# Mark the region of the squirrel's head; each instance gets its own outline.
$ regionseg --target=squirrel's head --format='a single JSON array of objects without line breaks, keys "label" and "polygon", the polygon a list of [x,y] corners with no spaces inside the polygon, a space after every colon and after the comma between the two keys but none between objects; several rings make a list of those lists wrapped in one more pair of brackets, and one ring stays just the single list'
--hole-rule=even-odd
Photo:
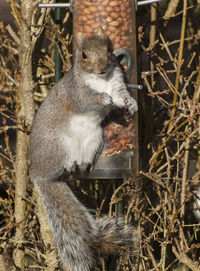
[{"label": "squirrel's head", "polygon": [[95,36],[91,36],[93,37],[86,38],[79,36],[78,40],[79,46],[78,51],[76,57],[77,57],[76,61],[78,61],[82,69],[87,72],[102,76],[106,75],[110,69],[112,62],[112,58],[111,51],[108,40],[107,39],[102,31],[98,31],[100,32]]}]

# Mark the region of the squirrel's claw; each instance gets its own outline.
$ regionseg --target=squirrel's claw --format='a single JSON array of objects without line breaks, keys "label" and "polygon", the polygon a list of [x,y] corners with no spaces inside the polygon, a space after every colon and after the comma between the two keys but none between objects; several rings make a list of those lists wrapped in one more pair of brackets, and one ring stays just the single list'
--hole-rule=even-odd
[{"label": "squirrel's claw", "polygon": [[136,100],[132,97],[126,97],[124,100],[125,104],[125,108],[127,109],[131,116],[132,115],[137,111],[138,111],[138,106]]}]

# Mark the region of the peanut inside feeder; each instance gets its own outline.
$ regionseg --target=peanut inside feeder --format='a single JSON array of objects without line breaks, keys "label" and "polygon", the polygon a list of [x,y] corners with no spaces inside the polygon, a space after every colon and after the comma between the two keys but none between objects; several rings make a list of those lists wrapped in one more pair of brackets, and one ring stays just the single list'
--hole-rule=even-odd
[{"label": "peanut inside feeder", "polygon": [[128,0],[112,0],[114,1],[104,0],[93,1],[85,0],[75,0],[74,5],[74,33],[82,32],[86,37],[96,34],[101,26],[104,30],[105,34],[109,37],[113,45],[113,50],[122,47],[131,49],[133,40],[133,18],[132,1]]}]

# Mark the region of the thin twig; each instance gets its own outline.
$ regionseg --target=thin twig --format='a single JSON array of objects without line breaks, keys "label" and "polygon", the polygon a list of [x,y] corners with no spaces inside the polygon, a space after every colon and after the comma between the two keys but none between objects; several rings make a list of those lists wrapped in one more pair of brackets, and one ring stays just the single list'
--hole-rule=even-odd
[{"label": "thin twig", "polygon": [[[183,13],[181,31],[180,42],[178,59],[177,68],[177,72],[175,82],[175,92],[174,94],[172,106],[173,106],[171,114],[171,120],[174,118],[176,110],[176,105],[178,96],[179,88],[179,84],[180,80],[181,70],[183,59],[183,53],[184,43],[186,24],[187,6],[187,0],[184,0],[183,3]],[[172,124],[172,121],[170,121],[169,126],[169,131]]]}]

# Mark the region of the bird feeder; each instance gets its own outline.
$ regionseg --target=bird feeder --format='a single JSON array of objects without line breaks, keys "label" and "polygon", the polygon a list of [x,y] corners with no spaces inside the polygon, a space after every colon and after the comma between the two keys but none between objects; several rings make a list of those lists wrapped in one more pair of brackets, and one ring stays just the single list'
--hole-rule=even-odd
[{"label": "bird feeder", "polygon": [[[133,88],[137,88],[136,81],[137,83],[136,48],[135,12],[135,1],[129,0],[74,0],[73,7],[73,25],[74,49],[76,49],[77,40],[76,39],[76,34],[80,32],[86,37],[89,37],[98,33],[99,29],[103,28],[105,34],[111,41],[114,53],[120,64],[124,70],[126,82],[131,95],[137,100],[137,91]],[[139,159],[138,154],[138,118],[136,112],[133,117],[127,117],[124,111],[116,110],[111,113],[108,119],[103,125],[104,131],[104,141],[105,143],[103,148],[96,158],[96,163],[88,178],[104,179],[108,178],[117,179],[136,175],[139,167],[138,164]]]}]

